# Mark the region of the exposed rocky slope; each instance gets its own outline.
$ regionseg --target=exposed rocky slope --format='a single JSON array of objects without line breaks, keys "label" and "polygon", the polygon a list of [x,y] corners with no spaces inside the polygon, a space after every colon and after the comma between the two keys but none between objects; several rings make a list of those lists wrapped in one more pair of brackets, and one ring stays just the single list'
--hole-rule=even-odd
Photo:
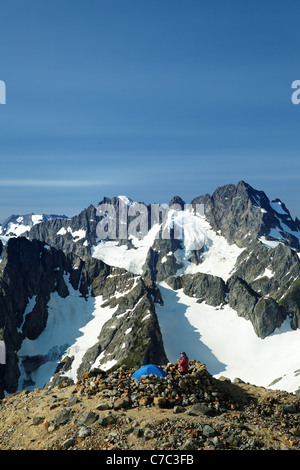
[{"label": "exposed rocky slope", "polygon": [[139,382],[131,377],[134,370],[123,367],[109,373],[98,370],[87,372],[73,386],[66,381],[58,386],[19,392],[5,397],[0,404],[0,450],[7,450],[123,450],[169,450],[189,452],[199,450],[300,450],[300,410],[297,396],[285,392],[273,391],[243,383],[238,379],[233,383],[224,378],[216,380],[208,372],[204,364],[192,361],[188,375],[180,377],[176,363],[163,366],[167,372],[166,379],[147,375]]}]

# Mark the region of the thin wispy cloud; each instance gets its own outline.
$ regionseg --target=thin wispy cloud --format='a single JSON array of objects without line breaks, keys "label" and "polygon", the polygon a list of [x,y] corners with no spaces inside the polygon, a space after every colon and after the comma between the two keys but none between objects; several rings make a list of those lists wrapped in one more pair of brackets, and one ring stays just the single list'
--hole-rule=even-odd
[{"label": "thin wispy cloud", "polygon": [[103,180],[72,180],[40,179],[0,179],[0,187],[54,187],[87,187],[103,185],[108,185],[112,184],[112,181],[107,179]]}]

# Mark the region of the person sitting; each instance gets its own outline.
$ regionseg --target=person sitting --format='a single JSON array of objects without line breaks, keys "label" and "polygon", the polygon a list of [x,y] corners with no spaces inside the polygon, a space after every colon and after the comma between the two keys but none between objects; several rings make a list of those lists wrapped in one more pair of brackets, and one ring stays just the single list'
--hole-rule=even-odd
[{"label": "person sitting", "polygon": [[182,352],[180,353],[181,357],[182,358],[178,359],[178,363],[180,368],[180,374],[183,375],[187,374],[189,365],[189,360],[185,352]]}]

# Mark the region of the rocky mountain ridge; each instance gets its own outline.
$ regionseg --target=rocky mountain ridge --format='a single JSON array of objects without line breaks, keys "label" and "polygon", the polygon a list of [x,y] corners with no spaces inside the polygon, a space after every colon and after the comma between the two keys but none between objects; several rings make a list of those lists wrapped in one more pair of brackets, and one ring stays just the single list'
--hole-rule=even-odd
[{"label": "rocky mountain ridge", "polygon": [[19,236],[26,231],[30,230],[30,228],[39,223],[54,219],[65,219],[69,218],[65,215],[43,214],[37,215],[33,213],[22,215],[12,215],[5,219],[0,226],[0,236],[5,237]]},{"label": "rocky mountain ridge", "polygon": [[[227,296],[229,303],[238,313],[251,321],[257,335],[262,338],[272,333],[288,315],[294,328],[298,327],[300,311],[300,305],[291,294],[300,275],[300,266],[298,254],[300,250],[300,223],[298,219],[293,220],[288,210],[280,200],[270,201],[262,191],[255,191],[248,183],[241,182],[236,185],[228,185],[218,188],[211,196],[207,195],[198,197],[191,201],[190,205],[193,209],[198,203],[204,206],[206,225],[198,227],[197,221],[190,231],[195,230],[195,234],[188,233],[189,238],[197,236],[197,230],[201,230],[202,239],[201,248],[193,250],[187,244],[183,234],[182,239],[175,239],[171,228],[169,240],[158,237],[152,238],[141,255],[140,268],[135,272],[158,282],[164,281],[173,286],[182,286],[182,280],[177,274],[197,273],[196,282],[204,282],[203,295],[198,297],[212,305],[225,303]],[[29,239],[40,239],[65,251],[75,252],[82,257],[94,256],[104,260],[110,265],[116,260],[105,253],[106,246],[110,241],[97,241],[97,224],[101,219],[97,214],[97,209],[91,206],[70,221],[55,220],[33,227],[27,235]],[[227,245],[221,255],[226,256],[225,249],[237,246],[232,272],[227,274],[226,278],[217,270],[211,275],[221,278],[212,282],[222,284],[222,294],[213,299],[214,286],[210,287],[210,271],[201,273],[203,262],[213,243],[207,234],[209,230],[226,240]],[[115,253],[120,258],[142,250],[132,239],[114,241],[120,250]],[[112,204],[118,216],[119,198],[104,198],[102,202]],[[177,196],[170,201],[169,206],[176,205],[184,208],[184,201]],[[82,239],[74,238],[80,231]],[[147,209],[150,222],[150,205]],[[164,225],[160,224],[160,236]],[[130,271],[130,266],[125,263],[126,269]],[[191,269],[185,270],[186,264]],[[149,235],[152,228],[149,224]],[[64,233],[63,227],[69,233]],[[121,250],[126,246],[128,250]]]},{"label": "rocky mountain ridge", "polygon": [[[171,212],[169,217],[151,226],[151,205],[144,206],[149,224],[147,234],[141,237],[101,240],[97,238],[97,225],[104,219],[93,204],[76,216],[71,218],[54,218],[37,224],[17,238],[10,238],[3,247],[0,268],[0,339],[4,340],[7,348],[7,362],[1,384],[2,392],[12,393],[20,388],[37,386],[36,375],[46,363],[55,365],[51,376],[56,384],[68,376],[75,382],[81,374],[88,371],[95,363],[105,369],[122,365],[132,366],[149,362],[164,364],[169,361],[156,312],[156,306],[164,303],[159,289],[161,282],[197,301],[199,305],[206,304],[218,309],[227,306],[251,323],[256,335],[262,339],[267,338],[288,319],[292,330],[298,329],[300,314],[299,286],[300,266],[298,258],[300,226],[298,219],[294,220],[281,200],[270,201],[262,191],[256,191],[244,181],[234,185],[221,186],[211,195],[200,196],[194,199],[187,209],[183,200],[178,195],[170,201],[169,208],[175,204],[178,210]],[[76,334],[58,344],[50,343],[47,351],[40,351],[42,339],[50,329],[49,313],[54,312],[72,322],[80,320]],[[119,218],[121,203],[128,209],[127,225],[136,219],[135,203],[125,198],[117,197],[112,199],[104,198],[102,203],[110,204]],[[83,345],[80,332],[97,314],[104,319],[97,324],[93,338]],[[197,205],[204,206],[204,214],[198,214],[196,210]],[[162,238],[165,228],[169,229],[170,238]],[[182,234],[181,238],[175,238],[175,232],[179,228]],[[34,353],[29,349],[36,344]]]}]

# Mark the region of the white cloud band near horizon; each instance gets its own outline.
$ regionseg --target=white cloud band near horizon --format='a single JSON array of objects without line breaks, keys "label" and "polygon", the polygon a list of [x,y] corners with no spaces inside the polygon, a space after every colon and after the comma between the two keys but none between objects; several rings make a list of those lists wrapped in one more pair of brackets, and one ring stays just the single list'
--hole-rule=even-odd
[{"label": "white cloud band near horizon", "polygon": [[67,180],[45,179],[0,179],[0,186],[11,187],[84,187],[104,185],[109,185],[113,183],[111,180],[101,180],[103,179],[95,180]]}]

